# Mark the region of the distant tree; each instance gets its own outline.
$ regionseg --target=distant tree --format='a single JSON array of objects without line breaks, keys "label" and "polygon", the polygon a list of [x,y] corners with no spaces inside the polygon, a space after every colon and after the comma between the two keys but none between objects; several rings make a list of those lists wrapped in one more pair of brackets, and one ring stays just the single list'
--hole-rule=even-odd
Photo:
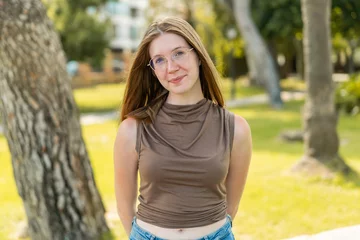
[{"label": "distant tree", "polygon": [[[281,78],[286,78],[294,66],[298,74],[303,78],[303,69],[302,38],[302,25],[300,4],[300,0],[274,0],[270,1],[256,0],[252,0],[252,5],[251,5],[253,20],[258,27],[267,44],[276,64],[278,55],[281,54],[285,57],[285,62],[281,69],[280,74]],[[293,66],[293,61],[296,57],[296,65]]]},{"label": "distant tree", "polygon": [[111,25],[109,20],[105,16],[101,15],[99,11],[106,2],[106,0],[41,0],[46,5],[48,15],[54,23],[56,31],[58,32],[68,61],[73,60],[86,62],[95,67],[101,67],[105,54],[105,48],[109,47],[109,42],[111,35]]},{"label": "distant tree", "polygon": [[271,105],[276,108],[281,108],[283,104],[281,97],[281,94],[279,80],[279,75],[269,51],[252,18],[251,9],[251,0],[244,0],[240,1],[234,0],[225,0],[233,11],[237,24],[245,43],[245,50],[249,71],[249,77],[257,82],[257,83],[266,85]]},{"label": "distant tree", "polygon": [[360,0],[333,0],[332,6],[331,25],[333,35],[338,37],[338,40],[341,37],[346,40],[348,49],[345,49],[347,64],[347,69],[348,73],[354,73],[355,69],[354,62],[355,49],[360,45]]},{"label": "distant tree", "polygon": [[349,173],[350,169],[339,155],[339,141],[336,129],[337,121],[337,116],[335,111],[334,96],[334,84],[332,78],[331,47],[330,28],[330,20],[331,0],[301,0],[304,29],[305,78],[307,85],[307,97],[305,101],[303,123],[304,121],[304,133],[305,153],[302,159],[295,165],[294,170],[301,171],[305,170],[317,174],[328,174],[329,172],[338,172]]},{"label": "distant tree", "polygon": [[27,217],[30,235],[31,239],[53,239],[58,240],[99,239],[103,233],[109,231],[104,216],[105,210],[99,193],[97,189],[83,138],[79,121],[79,114],[73,96],[69,78],[66,72],[65,57],[59,38],[46,14],[46,10],[40,0],[14,0],[10,1],[1,1],[0,12],[0,109],[5,136],[9,146],[16,185],[19,194],[22,199]]}]

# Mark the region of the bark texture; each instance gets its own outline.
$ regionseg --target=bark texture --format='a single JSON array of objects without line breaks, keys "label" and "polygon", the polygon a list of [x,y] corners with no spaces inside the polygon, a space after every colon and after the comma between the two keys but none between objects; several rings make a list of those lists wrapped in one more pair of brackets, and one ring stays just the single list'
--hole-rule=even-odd
[{"label": "bark texture", "polygon": [[304,24],[304,49],[305,71],[305,78],[307,85],[307,97],[305,102],[303,123],[304,125],[304,132],[305,154],[303,158],[295,167],[297,170],[305,169],[316,172],[316,165],[322,165],[318,170],[323,173],[325,168],[329,169],[333,172],[341,171],[346,173],[350,170],[338,153],[339,147],[339,141],[336,128],[337,124],[337,115],[335,110],[334,97],[334,84],[332,80],[331,46],[330,37],[330,16],[331,0],[302,0],[302,16]]},{"label": "bark texture", "polygon": [[270,103],[275,107],[278,108],[282,107],[282,103],[279,79],[279,75],[276,69],[276,66],[265,43],[260,34],[252,19],[250,8],[251,0],[232,0],[233,9],[236,21],[246,45],[245,49],[249,72],[250,79],[254,79],[258,83],[266,86],[269,96]]},{"label": "bark texture", "polygon": [[29,226],[29,234],[32,239],[97,239],[108,229],[104,216],[105,210],[99,193],[96,186],[92,170],[82,135],[78,111],[73,97],[70,80],[67,74],[65,57],[58,37],[51,22],[46,15],[46,11],[40,0],[12,0],[0,1],[0,107],[5,134],[11,153],[13,169],[18,192],[23,201]]}]

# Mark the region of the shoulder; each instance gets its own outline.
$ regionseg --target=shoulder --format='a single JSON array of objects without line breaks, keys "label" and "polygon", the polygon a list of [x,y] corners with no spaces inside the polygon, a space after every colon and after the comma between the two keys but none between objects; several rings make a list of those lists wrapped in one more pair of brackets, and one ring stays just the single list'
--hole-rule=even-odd
[{"label": "shoulder", "polygon": [[242,117],[235,114],[234,115],[234,145],[240,144],[242,145],[251,143],[251,129],[247,121]]},{"label": "shoulder", "polygon": [[129,117],[122,121],[120,125],[119,124],[119,128],[118,131],[127,132],[131,131],[135,131],[136,133],[137,124],[138,124],[136,119]]},{"label": "shoulder", "polygon": [[119,126],[116,137],[115,145],[116,145],[120,144],[129,146],[130,145],[134,145],[135,147],[137,131],[137,126],[138,124],[136,119],[132,118],[128,118],[124,120],[123,120]]},{"label": "shoulder", "polygon": [[137,124],[138,124],[136,119],[132,118],[125,118],[127,119],[123,120],[119,126],[118,131],[118,133],[127,135],[127,136],[136,134],[137,128]]}]

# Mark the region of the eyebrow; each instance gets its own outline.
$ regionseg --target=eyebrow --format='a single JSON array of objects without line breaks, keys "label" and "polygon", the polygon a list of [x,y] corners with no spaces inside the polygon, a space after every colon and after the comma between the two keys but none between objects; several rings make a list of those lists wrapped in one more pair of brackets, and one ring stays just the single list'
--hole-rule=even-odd
[{"label": "eyebrow", "polygon": [[[183,46],[179,46],[174,48],[170,51],[173,52],[173,51],[178,49],[181,48],[187,48]],[[161,54],[156,54],[158,55],[154,55],[152,58],[159,56],[165,56]]]}]

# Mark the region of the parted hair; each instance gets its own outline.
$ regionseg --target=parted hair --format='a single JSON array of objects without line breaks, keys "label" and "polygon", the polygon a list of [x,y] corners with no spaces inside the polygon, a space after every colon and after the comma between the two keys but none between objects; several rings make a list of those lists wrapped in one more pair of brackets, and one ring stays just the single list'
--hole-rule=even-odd
[{"label": "parted hair", "polygon": [[204,97],[210,100],[216,104],[222,107],[224,106],[224,101],[218,84],[219,76],[217,71],[199,36],[191,25],[186,21],[177,17],[168,17],[154,21],[148,28],[138,48],[127,79],[121,111],[120,120],[122,121],[128,117],[149,122],[154,120],[156,115],[168,96],[168,92],[160,83],[153,72],[151,68],[147,66],[150,60],[149,47],[151,42],[160,35],[166,33],[171,33],[176,34],[184,38],[187,43],[194,49],[201,63],[199,71],[201,86]]}]

